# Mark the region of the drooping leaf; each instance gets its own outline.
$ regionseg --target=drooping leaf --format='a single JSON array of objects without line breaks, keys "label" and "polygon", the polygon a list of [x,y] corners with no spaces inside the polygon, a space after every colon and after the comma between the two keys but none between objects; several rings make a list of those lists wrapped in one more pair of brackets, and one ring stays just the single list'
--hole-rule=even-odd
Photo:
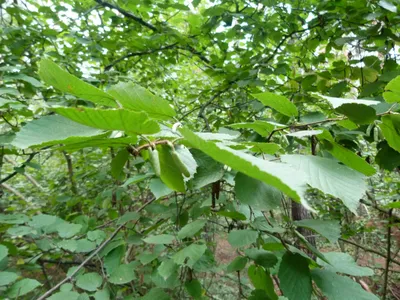
[{"label": "drooping leaf", "polygon": [[250,245],[255,242],[258,236],[258,232],[257,231],[249,230],[233,230],[229,233],[228,238],[228,242],[234,247],[242,247]]},{"label": "drooping leaf", "polygon": [[231,272],[240,271],[244,269],[248,261],[249,260],[245,257],[241,256],[237,256],[234,260],[232,260],[230,264],[227,267],[227,272]]},{"label": "drooping leaf", "polygon": [[185,167],[190,175],[184,180],[188,180],[194,177],[195,174],[197,169],[197,163],[193,156],[189,150],[189,149],[183,146],[179,145],[175,147],[175,151],[178,157],[181,162]]},{"label": "drooping leaf", "polygon": [[304,220],[296,221],[294,223],[295,225],[313,230],[317,232],[328,239],[331,243],[336,243],[340,237],[341,233],[340,232],[341,229],[339,220],[329,220],[307,219],[302,219]]},{"label": "drooping leaf", "polygon": [[352,256],[347,253],[337,252],[325,252],[324,255],[326,259],[331,263],[329,264],[319,259],[316,261],[328,271],[336,272],[353,276],[370,276],[374,275],[374,271],[367,267],[362,267],[357,265]]},{"label": "drooping leaf", "polygon": [[311,276],[310,271],[308,265],[308,261],[302,256],[298,254],[294,254],[286,252],[283,257],[280,265],[278,275],[280,282],[280,287],[283,292],[284,296],[291,300],[311,300],[312,287]]},{"label": "drooping leaf", "polygon": [[169,119],[176,115],[175,111],[166,100],[164,100],[148,91],[148,90],[138,85],[136,85],[130,82],[131,83],[119,83],[111,87],[107,92],[111,95],[125,108],[137,111],[142,111],[147,112],[150,117],[158,119]]},{"label": "drooping leaf", "polygon": [[96,291],[101,285],[103,280],[101,276],[97,273],[93,272],[89,273],[77,276],[76,285],[80,288],[87,291]]},{"label": "drooping leaf", "polygon": [[297,107],[285,97],[280,95],[275,94],[270,92],[263,92],[265,93],[254,94],[252,95],[262,103],[267,106],[268,106],[289,117],[298,115]]},{"label": "drooping leaf", "polygon": [[149,244],[171,244],[175,241],[175,237],[172,235],[164,234],[160,234],[162,235],[157,235],[146,237],[148,238],[143,239],[143,241]]},{"label": "drooping leaf", "polygon": [[126,177],[124,176],[123,175],[123,168],[126,163],[128,160],[130,155],[128,151],[124,148],[119,151],[112,160],[111,163],[111,172],[112,176],[116,179],[120,179]]},{"label": "drooping leaf", "polygon": [[7,296],[11,298],[15,298],[23,296],[29,293],[38,287],[42,285],[41,283],[34,279],[25,278],[13,284],[7,291]]},{"label": "drooping leaf", "polygon": [[178,269],[178,265],[171,259],[167,259],[169,260],[164,260],[157,269],[159,274],[166,280],[168,278]]},{"label": "drooping leaf", "polygon": [[336,108],[336,111],[346,116],[353,122],[357,124],[369,124],[371,123],[377,118],[375,109],[369,106],[363,104],[351,103],[346,103],[348,104],[343,104],[340,106]]},{"label": "drooping leaf", "polygon": [[177,235],[179,239],[182,239],[193,236],[194,235],[202,229],[205,225],[207,221],[205,220],[196,220],[188,224],[181,228]]},{"label": "drooping leaf", "polygon": [[93,128],[79,124],[61,116],[55,115],[50,115],[48,116],[44,116],[37,120],[31,121],[18,132],[11,144],[18,148],[25,149],[34,146],[44,146],[58,144],[67,144],[80,142],[97,136],[103,133],[103,131],[98,129]]},{"label": "drooping leaf", "polygon": [[235,177],[235,191],[237,199],[243,204],[251,206],[255,209],[260,210],[269,210],[277,208],[281,204],[282,193],[277,189],[265,183],[253,178],[247,176],[242,173],[238,173]]},{"label": "drooping leaf", "polygon": [[200,259],[207,249],[207,246],[203,244],[192,244],[188,246],[175,253],[172,258],[176,264],[181,265],[185,264],[191,267]]},{"label": "drooping leaf", "polygon": [[[257,290],[261,290],[265,291],[268,300],[277,300],[278,298],[274,290],[274,285],[272,279],[268,273],[263,267],[255,265],[251,265],[248,270],[248,274],[249,278],[253,285]],[[264,298],[265,300],[265,295]]]},{"label": "drooping leaf", "polygon": [[134,270],[135,266],[133,261],[129,264],[123,264],[118,267],[111,275],[108,280],[110,283],[117,284],[125,284],[132,281],[132,280],[136,278],[136,276]]},{"label": "drooping leaf", "polygon": [[178,167],[171,156],[171,152],[168,145],[158,145],[157,148],[159,155],[160,164],[161,168],[161,179],[170,189],[175,190],[181,192],[185,192],[185,186],[182,174]]},{"label": "drooping leaf", "polygon": [[312,272],[312,278],[324,295],[330,300],[341,300],[345,299],[360,300],[378,300],[379,298],[372,294],[366,291],[357,283],[351,279],[347,277],[338,275],[336,273],[325,270],[314,269]]},{"label": "drooping leaf", "polygon": [[82,107],[74,108],[59,107],[53,109],[56,113],[76,122],[91,127],[106,130],[121,130],[128,133],[141,134],[150,134],[157,133],[160,129],[158,123],[149,119],[146,113],[141,112],[137,112],[121,109],[108,109],[110,110],[87,108]]},{"label": "drooping leaf", "polygon": [[389,115],[381,117],[382,123],[378,125],[380,127],[385,138],[387,142],[390,146],[391,147],[397,151],[400,152],[400,116],[398,115]]},{"label": "drooping leaf", "polygon": [[117,107],[117,103],[115,101],[112,96],[101,90],[85,82],[71,74],[67,72],[61,68],[55,63],[48,59],[42,59],[39,64],[39,74],[42,80],[48,84],[61,91],[75,95],[75,96],[92,102],[101,105],[109,106],[113,107]]}]

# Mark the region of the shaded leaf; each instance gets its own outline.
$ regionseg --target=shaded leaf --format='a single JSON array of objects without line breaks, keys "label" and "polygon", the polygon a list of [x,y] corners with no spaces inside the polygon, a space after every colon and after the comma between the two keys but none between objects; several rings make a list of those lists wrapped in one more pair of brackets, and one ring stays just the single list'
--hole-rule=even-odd
[{"label": "shaded leaf", "polygon": [[324,257],[331,263],[329,264],[319,259],[316,261],[328,271],[336,272],[353,276],[370,276],[374,275],[374,271],[367,267],[362,267],[357,265],[352,256],[347,253],[337,252],[324,252]]}]

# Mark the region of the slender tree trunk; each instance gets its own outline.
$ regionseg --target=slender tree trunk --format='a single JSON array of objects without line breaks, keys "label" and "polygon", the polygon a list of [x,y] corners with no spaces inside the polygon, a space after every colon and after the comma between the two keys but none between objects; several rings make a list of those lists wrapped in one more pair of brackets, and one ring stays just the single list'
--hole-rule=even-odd
[{"label": "slender tree trunk", "polygon": [[66,160],[68,169],[68,173],[71,186],[71,190],[76,196],[77,192],[78,194],[76,184],[74,180],[74,174],[73,169],[72,160],[69,154],[65,151],[62,152]]}]

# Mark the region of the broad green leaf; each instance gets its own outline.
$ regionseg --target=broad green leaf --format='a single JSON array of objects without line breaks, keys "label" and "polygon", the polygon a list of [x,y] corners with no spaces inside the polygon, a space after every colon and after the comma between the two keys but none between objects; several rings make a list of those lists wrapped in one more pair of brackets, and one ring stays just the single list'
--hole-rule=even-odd
[{"label": "broad green leaf", "polygon": [[301,130],[303,131],[292,132],[285,135],[299,138],[312,136],[317,135],[323,133],[323,131],[321,130]]},{"label": "broad green leaf", "polygon": [[44,227],[46,227],[52,225],[57,222],[57,218],[58,217],[45,214],[38,214],[40,215],[33,216],[31,220],[31,221],[28,222],[28,225],[36,229],[40,229]]},{"label": "broad green leaf", "polygon": [[[60,147],[56,149],[61,150],[67,150],[74,151],[89,147],[97,147],[101,148],[116,147],[114,148],[125,147],[137,143],[137,136],[131,136],[127,137],[115,138],[104,137],[103,136],[98,136],[86,138],[80,138],[80,141],[75,141]],[[103,134],[108,136],[108,133]]]},{"label": "broad green leaf", "polygon": [[112,96],[125,108],[137,111],[142,111],[147,112],[150,117],[158,119],[162,119],[167,120],[176,115],[175,111],[166,100],[164,100],[148,91],[148,90],[138,85],[136,85],[130,82],[131,83],[119,83],[111,87],[107,92]]},{"label": "broad green leaf", "polygon": [[277,300],[278,298],[274,290],[274,284],[270,275],[266,271],[263,267],[255,265],[251,265],[248,270],[248,274],[249,278],[253,285],[256,289],[265,291],[266,294],[269,300]]},{"label": "broad green leaf", "polygon": [[98,290],[94,295],[94,299],[97,300],[110,300],[110,293],[108,289],[104,289],[102,290]]},{"label": "broad green leaf", "polygon": [[97,243],[95,244],[100,244],[106,237],[106,233],[104,231],[100,230],[95,230],[87,232],[87,236],[88,240],[95,242]]},{"label": "broad green leaf", "polygon": [[76,240],[77,245],[76,246],[76,252],[83,253],[85,253],[90,252],[96,248],[96,243],[88,240],[86,239],[78,239],[80,240]]},{"label": "broad green leaf", "polygon": [[237,256],[227,267],[227,272],[233,272],[240,271],[244,269],[248,261],[249,260],[245,257],[241,256]]},{"label": "broad green leaf", "polygon": [[385,207],[387,208],[400,209],[400,202],[393,202],[391,203],[390,203],[384,206]]},{"label": "broad green leaf", "polygon": [[204,153],[196,149],[191,149],[190,151],[196,161],[198,166],[197,171],[194,175],[194,177],[192,180],[193,189],[199,189],[209,184],[217,181],[221,179],[224,174],[224,170],[223,165]]},{"label": "broad green leaf", "polygon": [[136,278],[135,271],[134,273],[135,266],[133,261],[132,263],[128,264],[123,264],[121,265],[113,272],[108,280],[110,283],[117,284],[125,284],[132,281],[132,280]]},{"label": "broad green leaf", "polygon": [[165,184],[168,187],[173,190],[181,192],[185,192],[185,186],[184,182],[183,177],[178,167],[175,163],[173,159],[168,145],[158,145],[157,148],[159,155],[160,164],[161,168],[161,179]]},{"label": "broad green leaf", "polygon": [[48,300],[67,300],[65,299],[72,300],[78,300],[79,298],[79,293],[72,291],[62,291],[57,293],[56,293],[49,297]]},{"label": "broad green leaf", "polygon": [[352,256],[347,253],[337,252],[324,252],[324,256],[330,263],[330,264],[318,259],[317,262],[327,270],[333,272],[341,273],[352,276],[370,276],[374,275],[374,271],[367,267],[362,267],[357,265]]},{"label": "broad green leaf", "polygon": [[306,180],[311,187],[316,188],[326,193],[341,199],[346,206],[355,214],[360,201],[366,191],[366,183],[362,174],[340,164],[336,161],[331,159],[308,155],[283,155],[280,160],[289,164],[295,168],[300,169],[306,172]]},{"label": "broad green leaf", "polygon": [[214,159],[229,166],[234,169],[256,179],[260,180],[277,188],[291,197],[296,200],[300,200],[303,193],[306,187],[303,173],[295,170],[287,165],[274,162],[269,162],[240,151],[232,149],[220,143],[216,143],[204,140],[192,132],[185,128],[181,128],[180,131],[189,144],[193,147],[202,151]]},{"label": "broad green leaf", "polygon": [[48,84],[61,91],[75,95],[75,96],[92,102],[101,105],[109,106],[113,107],[117,107],[117,103],[115,101],[112,96],[101,90],[85,82],[71,74],[67,72],[61,68],[55,63],[48,59],[42,59],[39,64],[39,74],[42,80]]},{"label": "broad green leaf", "polygon": [[53,109],[56,113],[75,122],[91,127],[107,130],[122,130],[127,133],[142,134],[150,134],[157,133],[160,129],[158,123],[149,119],[146,113],[141,112],[137,112],[121,109],[97,109],[80,107],[74,108],[59,107]]},{"label": "broad green leaf", "polygon": [[268,106],[287,116],[297,116],[298,114],[297,107],[285,97],[280,95],[275,94],[270,92],[263,92],[265,93],[253,94],[251,95],[253,96],[266,106]]},{"label": "broad green leaf", "polygon": [[71,224],[66,222],[58,225],[57,226],[57,231],[58,233],[61,238],[70,238],[77,234],[81,231],[82,227],[82,225],[78,224]]},{"label": "broad green leaf", "polygon": [[36,234],[37,232],[34,228],[27,226],[16,226],[14,227],[8,228],[7,231],[8,234],[14,236],[23,236],[31,234]]},{"label": "broad green leaf", "polygon": [[164,234],[160,234],[162,235],[157,235],[146,237],[148,238],[143,239],[143,241],[149,244],[171,244],[175,241],[175,237],[172,235]]},{"label": "broad green leaf", "polygon": [[198,279],[193,279],[193,280],[185,282],[185,287],[189,295],[195,299],[200,299],[203,293],[203,292],[201,284]]},{"label": "broad green leaf", "polygon": [[155,300],[153,299],[162,300],[169,300],[171,299],[169,295],[160,288],[152,288],[146,295],[138,299],[143,300]]},{"label": "broad green leaf", "polygon": [[175,147],[175,152],[177,153],[180,160],[186,167],[190,175],[189,177],[185,178],[185,181],[190,179],[193,178],[196,172],[197,168],[197,163],[193,156],[189,150],[189,149],[183,146],[179,145]]},{"label": "broad green leaf", "polygon": [[271,132],[271,131],[275,129],[275,126],[269,122],[265,121],[260,121],[258,120],[251,123],[240,123],[230,124],[229,127],[237,129],[241,129],[243,128],[247,129],[251,129],[258,133],[260,135],[264,137],[267,137]]},{"label": "broad green leaf", "polygon": [[355,104],[372,105],[376,105],[380,103],[379,101],[370,100],[350,99],[338,98],[334,97],[322,96],[321,97],[327,100],[333,107],[335,109],[339,107],[344,104]]},{"label": "broad green leaf", "polygon": [[[327,263],[329,263],[329,262],[321,252],[302,235],[299,231],[295,230],[294,232],[297,237],[298,237],[300,242],[305,245],[308,250],[310,250],[311,253],[315,254],[315,256],[324,261]],[[297,253],[301,255],[307,259],[311,259],[305,254],[303,255],[304,252],[296,251],[293,250],[294,247],[290,246],[289,247],[290,251],[294,253]]]},{"label": "broad green leaf", "polygon": [[137,212],[133,211],[131,212],[127,212],[122,216],[119,219],[117,223],[118,224],[122,224],[126,222],[132,221],[136,221],[140,218],[140,214]]},{"label": "broad green leaf", "polygon": [[159,275],[161,275],[164,279],[165,280],[171,276],[178,268],[178,267],[172,259],[166,259],[168,260],[164,260],[160,265],[157,270],[158,270]]},{"label": "broad green leaf", "polygon": [[251,249],[247,249],[243,252],[245,252],[246,256],[253,260],[255,263],[267,269],[270,268],[274,267],[278,261],[277,257],[271,252],[262,249],[250,248]]},{"label": "broad green leaf", "polygon": [[[0,287],[3,286],[8,285],[18,279],[19,275],[15,273],[11,272],[0,272]],[[4,256],[2,259],[0,255],[0,262],[3,258],[4,260]],[[0,247],[0,252],[2,251]],[[0,254],[1,256],[1,252]]]},{"label": "broad green leaf", "polygon": [[[381,118],[382,122],[379,126],[387,142],[390,146],[391,147],[397,151],[400,152],[400,115],[388,115]],[[400,77],[398,77],[399,79],[400,81]]]},{"label": "broad green leaf", "polygon": [[250,150],[257,153],[260,152],[272,155],[279,151],[281,149],[280,145],[273,143],[267,143],[253,142],[249,142],[245,144],[253,147],[250,148]]},{"label": "broad green leaf", "polygon": [[7,294],[6,295],[11,298],[18,298],[25,295],[29,293],[38,287],[42,285],[41,283],[36,280],[32,279],[25,278],[15,283],[7,290]]},{"label": "broad green leaf", "polygon": [[282,193],[277,189],[263,182],[253,178],[249,177],[242,173],[237,173],[235,177],[235,191],[237,199],[243,204],[249,205],[255,209],[260,210],[269,210],[277,208],[281,204]]},{"label": "broad green leaf", "polygon": [[383,97],[387,103],[393,103],[400,102],[400,76],[397,76],[397,77],[393,79],[387,84],[385,88],[385,92],[383,93]]},{"label": "broad green leaf", "polygon": [[382,141],[376,146],[379,150],[375,157],[375,162],[382,168],[386,170],[391,171],[399,166],[400,166],[400,152],[397,151],[388,145],[387,141]]},{"label": "broad green leaf", "polygon": [[284,296],[291,300],[291,299],[302,300],[311,300],[312,287],[311,276],[310,271],[308,265],[308,260],[298,254],[294,254],[286,252],[282,258],[279,269],[278,275],[280,282],[280,287],[283,292]]},{"label": "broad green leaf", "polygon": [[101,285],[103,280],[101,276],[97,273],[93,272],[89,273],[88,273],[78,276],[76,282],[76,286],[77,286],[82,289],[88,291],[96,291]]},{"label": "broad green leaf", "polygon": [[55,115],[47,115],[49,116],[44,116],[37,120],[33,120],[26,125],[17,133],[15,138],[11,144],[18,148],[25,149],[34,146],[44,146],[58,144],[67,144],[80,142],[94,136],[98,136],[104,132],[98,129],[93,128],[79,124],[61,116]]},{"label": "broad green leaf", "polygon": [[60,287],[60,291],[71,291],[73,288],[73,284],[69,283],[65,283]]},{"label": "broad green leaf", "polygon": [[177,236],[179,239],[183,239],[189,237],[191,237],[201,230],[205,225],[207,221],[205,220],[196,220],[188,224],[181,228],[182,229],[178,232]]},{"label": "broad green leaf", "polygon": [[7,224],[21,224],[25,223],[29,221],[29,217],[23,214],[17,213],[13,214],[0,214],[0,223]]},{"label": "broad green leaf", "polygon": [[239,212],[235,211],[230,211],[220,210],[215,213],[218,215],[223,216],[231,219],[238,220],[245,220],[247,219],[245,215]]},{"label": "broad green leaf", "polygon": [[250,245],[256,241],[258,236],[258,232],[257,231],[249,230],[233,230],[229,233],[228,238],[228,242],[234,247],[239,248],[237,247],[242,247]]},{"label": "broad green leaf", "polygon": [[173,255],[172,258],[176,264],[181,265],[185,264],[191,267],[201,258],[207,249],[207,246],[203,244],[192,244],[182,249]]},{"label": "broad green leaf", "polygon": [[121,265],[121,261],[124,255],[126,250],[125,245],[121,245],[113,249],[103,258],[104,262],[104,267],[107,272],[107,274],[111,274]]},{"label": "broad green leaf", "polygon": [[148,178],[153,176],[153,174],[140,174],[131,177],[126,180],[122,186],[123,187],[125,187],[131,184],[135,184],[143,181]]},{"label": "broad green leaf", "polygon": [[328,239],[331,243],[336,243],[340,237],[341,235],[341,231],[340,222],[337,220],[328,220],[308,219],[304,219],[299,221],[295,221],[294,224],[300,227],[302,227],[310,229],[317,232]]},{"label": "broad green leaf", "polygon": [[337,108],[336,109],[337,112],[346,116],[353,122],[357,124],[369,124],[371,123],[377,118],[375,109],[369,106],[362,104],[352,103],[348,103],[342,105]]},{"label": "broad green leaf", "polygon": [[112,176],[116,179],[121,179],[126,176],[123,176],[123,168],[126,163],[128,160],[130,155],[128,151],[125,149],[121,149],[112,160],[111,163],[111,172]]},{"label": "broad green leaf", "polygon": [[171,189],[158,178],[153,178],[150,182],[149,186],[150,190],[154,195],[156,198],[157,199],[161,198],[173,192],[173,190]]},{"label": "broad green leaf", "polygon": [[321,139],[323,139],[322,143],[325,149],[331,153],[334,157],[346,165],[355,170],[365,175],[370,176],[376,173],[375,168],[369,164],[362,158],[350,150],[342,146],[335,142],[332,136],[328,131],[325,131],[321,134],[317,136]]},{"label": "broad green leaf", "polygon": [[364,290],[359,284],[348,277],[337,275],[336,273],[325,270],[314,269],[312,272],[312,277],[314,281],[325,296],[330,300],[342,300],[346,299],[359,300],[378,300],[379,298],[371,293]]},{"label": "broad green leaf", "polygon": [[8,252],[8,248],[6,246],[2,245],[0,245],[0,261],[4,259],[6,256],[7,258]]}]

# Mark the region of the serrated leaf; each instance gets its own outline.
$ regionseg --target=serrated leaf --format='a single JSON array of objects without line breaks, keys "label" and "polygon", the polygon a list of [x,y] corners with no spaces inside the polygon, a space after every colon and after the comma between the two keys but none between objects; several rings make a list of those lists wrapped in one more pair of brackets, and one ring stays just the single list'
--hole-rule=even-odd
[{"label": "serrated leaf", "polygon": [[253,94],[252,95],[266,106],[270,106],[270,107],[287,116],[296,116],[298,115],[298,111],[296,106],[286,98],[286,97],[269,92],[263,92],[265,93]]},{"label": "serrated leaf", "polygon": [[78,276],[76,281],[76,285],[80,288],[87,291],[96,291],[101,285],[103,280],[101,276],[97,273],[93,272],[89,273],[88,273]]},{"label": "serrated leaf", "polygon": [[341,229],[340,222],[337,220],[328,220],[308,219],[302,219],[304,220],[296,221],[294,223],[295,225],[313,230],[317,232],[328,239],[331,243],[336,243],[340,237],[341,233]]},{"label": "serrated leaf", "polygon": [[277,189],[263,182],[253,178],[249,177],[245,174],[238,172],[235,177],[235,191],[237,199],[243,204],[251,206],[255,209],[260,210],[270,210],[279,207],[282,197],[282,193]]},{"label": "serrated leaf", "polygon": [[352,256],[347,253],[337,252],[324,252],[324,257],[331,263],[329,264],[317,258],[317,262],[327,270],[333,272],[345,274],[352,276],[374,276],[374,271],[367,267],[362,267],[357,265]]},{"label": "serrated leaf", "polygon": [[311,276],[310,271],[308,265],[308,260],[298,254],[294,254],[286,252],[282,258],[279,269],[278,276],[280,283],[280,287],[283,292],[284,296],[289,299],[304,300],[311,300],[312,287]]},{"label": "serrated leaf", "polygon": [[336,108],[336,111],[346,116],[353,122],[357,124],[369,124],[371,123],[377,118],[375,109],[369,106],[363,104],[351,103],[346,103],[348,104],[343,104],[340,106]]},{"label": "serrated leaf", "polygon": [[[18,279],[19,275],[15,273],[11,272],[0,272],[0,287],[3,286],[8,285],[12,283],[16,280]],[[0,254],[0,262],[3,258],[5,257],[1,258],[1,253]],[[1,252],[1,248],[0,251]]]},{"label": "serrated leaf", "polygon": [[227,272],[233,272],[240,271],[244,269],[248,261],[247,257],[239,256],[232,261],[231,262],[227,267]]},{"label": "serrated leaf", "polygon": [[157,133],[160,129],[158,123],[149,119],[146,113],[142,112],[137,112],[121,109],[97,109],[80,107],[74,108],[59,107],[53,109],[56,113],[76,122],[91,127],[106,130],[121,130],[128,133],[141,134],[150,134]]},{"label": "serrated leaf", "polygon": [[379,101],[369,100],[353,99],[335,98],[337,97],[320,96],[323,98],[327,100],[335,109],[344,104],[349,104],[356,103],[354,104],[372,105],[376,105],[380,103]]},{"label": "serrated leaf", "polygon": [[176,115],[175,111],[166,100],[164,100],[148,91],[148,90],[138,85],[136,85],[130,82],[131,83],[119,83],[111,87],[107,92],[111,95],[125,108],[137,111],[144,111],[148,113],[150,117],[154,118],[159,119],[167,120]]},{"label": "serrated leaf", "polygon": [[47,116],[44,116],[37,120],[33,120],[23,127],[21,129],[16,135],[15,139],[10,143],[17,148],[25,149],[34,146],[44,146],[58,144],[67,144],[81,142],[102,134],[104,131],[79,124],[61,116],[55,115],[51,115]]},{"label": "serrated leaf", "polygon": [[13,284],[7,291],[7,296],[11,298],[15,298],[20,297],[29,293],[38,287],[42,285],[41,283],[36,280],[32,279],[25,278]]},{"label": "serrated leaf", "polygon": [[327,194],[334,196],[342,200],[345,205],[355,214],[360,200],[366,192],[366,184],[363,175],[345,166],[341,165],[336,161],[331,159],[307,155],[285,155],[281,157],[282,161],[287,163],[298,169],[304,170],[306,173],[306,179],[309,185],[322,191]]},{"label": "serrated leaf", "polygon": [[110,283],[117,284],[125,284],[132,281],[132,280],[136,278],[136,276],[134,270],[135,266],[133,263],[135,262],[133,262],[129,264],[123,264],[121,265],[113,272],[108,280]]},{"label": "serrated leaf", "polygon": [[[400,116],[398,115],[389,115],[381,117],[382,123],[378,125],[380,127],[385,138],[387,142],[390,146],[392,148],[399,152],[400,152]],[[400,81],[400,76],[399,79]]]},{"label": "serrated leaf", "polygon": [[39,75],[43,81],[57,89],[63,92],[66,92],[74,95],[78,97],[92,102],[97,104],[109,106],[113,107],[117,107],[117,103],[115,101],[112,96],[101,90],[85,82],[71,74],[67,72],[61,68],[55,63],[48,59],[42,59],[39,64]]},{"label": "serrated leaf", "polygon": [[372,294],[366,291],[357,283],[350,278],[338,275],[335,273],[325,270],[314,269],[312,272],[312,277],[314,281],[325,296],[330,300],[342,300],[346,299],[359,300],[378,300],[379,298]]},{"label": "serrated leaf", "polygon": [[173,255],[172,258],[176,264],[181,265],[185,264],[191,267],[200,259],[207,249],[207,246],[202,244],[192,244],[182,249],[178,252]]},{"label": "serrated leaf", "polygon": [[236,170],[256,179],[260,180],[277,188],[291,197],[296,200],[300,200],[303,193],[306,188],[303,174],[284,164],[269,162],[240,151],[232,149],[220,143],[216,143],[204,140],[192,132],[185,128],[181,128],[180,131],[189,144],[193,147],[202,151],[214,159],[227,165]]},{"label": "serrated leaf", "polygon": [[229,233],[228,238],[228,242],[234,247],[242,247],[250,245],[256,241],[258,236],[258,232],[253,230],[233,230]]},{"label": "serrated leaf", "polygon": [[205,220],[196,220],[188,224],[181,228],[177,235],[179,239],[183,239],[188,237],[192,237],[194,235],[204,227],[207,221]]},{"label": "serrated leaf", "polygon": [[251,249],[247,249],[243,252],[245,252],[246,256],[253,260],[255,263],[268,269],[274,267],[278,261],[277,257],[271,252],[262,249],[250,248]]},{"label": "serrated leaf", "polygon": [[175,241],[175,237],[172,235],[164,234],[160,234],[162,235],[157,235],[146,237],[148,238],[143,239],[143,241],[149,244],[171,244]]}]

